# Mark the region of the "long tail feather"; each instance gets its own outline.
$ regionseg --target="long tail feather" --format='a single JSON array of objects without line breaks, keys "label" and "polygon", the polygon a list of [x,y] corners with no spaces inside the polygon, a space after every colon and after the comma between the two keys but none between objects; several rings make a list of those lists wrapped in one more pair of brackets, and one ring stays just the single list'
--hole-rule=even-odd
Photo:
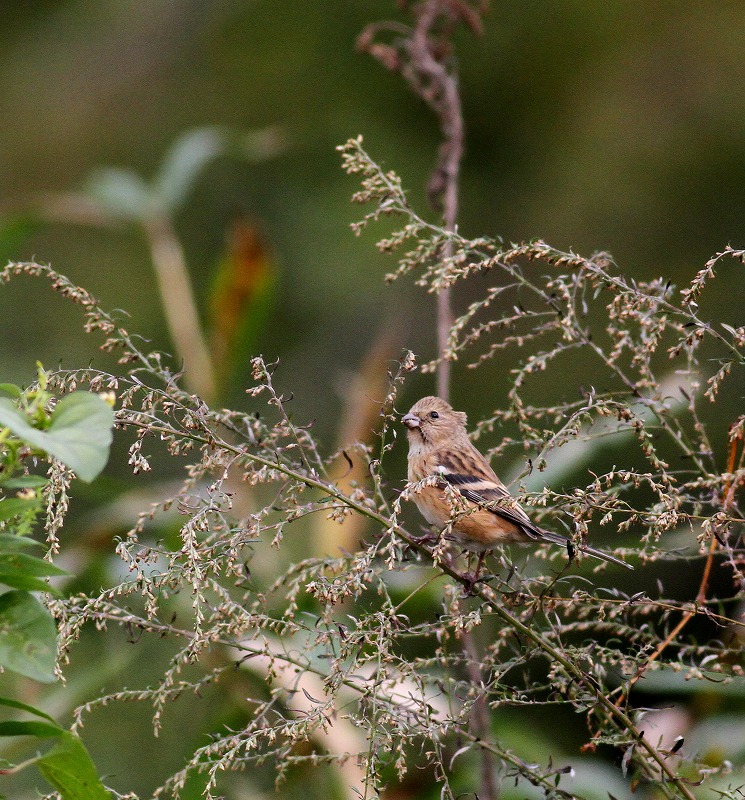
[{"label": "long tail feather", "polygon": [[578,550],[582,553],[605,561],[625,567],[627,569],[634,570],[633,566],[611,555],[586,545],[577,545],[568,538],[556,533],[542,529],[540,529],[541,538],[545,540],[566,547],[571,556],[574,550]]}]

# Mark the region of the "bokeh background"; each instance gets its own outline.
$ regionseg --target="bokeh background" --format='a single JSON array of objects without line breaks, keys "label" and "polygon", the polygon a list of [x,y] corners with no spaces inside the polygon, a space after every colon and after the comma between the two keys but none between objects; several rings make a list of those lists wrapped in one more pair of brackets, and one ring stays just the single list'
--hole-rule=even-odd
[{"label": "bokeh background", "polygon": [[[15,211],[30,211],[41,195],[82,190],[101,167],[125,168],[151,181],[174,143],[192,129],[219,125],[240,132],[274,131],[275,140],[254,159],[216,158],[198,176],[174,216],[203,314],[208,314],[210,288],[234,219],[245,218],[264,235],[277,280],[270,311],[251,348],[283,361],[282,373],[304,411],[315,417],[338,402],[338,383],[359,364],[377,333],[386,325],[394,327],[397,340],[427,358],[432,355],[431,302],[408,283],[391,290],[381,280],[393,261],[374,252],[372,234],[359,241],[346,228],[359,212],[347,203],[355,183],[341,172],[335,146],[361,132],[372,155],[400,173],[414,203],[425,212],[423,191],[440,137],[431,114],[398,78],[354,50],[355,38],[369,21],[401,17],[390,0],[288,4],[271,0],[175,2],[8,2],[0,6],[0,207],[6,220]],[[501,236],[512,241],[536,237],[580,253],[608,250],[625,273],[643,278],[663,274],[680,285],[726,244],[742,245],[745,208],[745,67],[741,56],[745,33],[745,11],[739,3],[599,4],[569,0],[559,3],[493,3],[481,39],[461,30],[457,40],[467,138],[462,184],[460,226],[464,234]],[[21,240],[5,237],[3,257],[45,260],[96,294],[104,305],[128,310],[131,328],[171,351],[148,251],[138,226],[123,224],[106,229],[49,221]],[[75,315],[55,299],[25,285],[2,290],[0,326],[3,378],[23,381],[36,358],[50,364],[76,362],[91,351],[73,323]],[[734,315],[740,303],[729,293]]]},{"label": "bokeh background", "polygon": [[[104,168],[117,168],[151,185],[175,146],[196,130],[220,128],[244,143],[242,151],[221,151],[198,171],[171,213],[206,330],[228,364],[215,400],[247,409],[248,354],[281,360],[276,381],[293,396],[296,419],[313,421],[329,451],[342,436],[337,422],[353,377],[365,363],[384,362],[406,346],[427,360],[434,355],[434,301],[407,278],[390,288],[382,279],[395,263],[374,250],[375,230],[355,239],[348,226],[361,214],[348,200],[357,185],[341,172],[336,146],[361,133],[370,154],[401,175],[413,204],[426,213],[425,188],[440,136],[430,111],[376,61],[355,52],[355,38],[369,22],[404,18],[391,0],[330,0],[292,4],[278,0],[3,0],[0,14],[0,259],[45,261],[96,295],[105,307],[126,309],[129,329],[174,352],[143,227],[125,214],[93,219],[80,212],[81,197],[90,199]],[[737,2],[501,2],[493,1],[482,38],[461,30],[456,38],[467,139],[462,176],[460,230],[467,235],[489,235],[515,241],[537,237],[583,254],[607,249],[624,273],[642,279],[662,275],[683,286],[725,244],[745,247],[745,6]],[[79,313],[39,284],[22,279],[0,288],[0,380],[29,383],[38,359],[48,366],[109,365],[81,330]],[[142,763],[141,730],[147,729],[149,712],[119,710],[101,725],[105,737],[116,723],[122,750],[139,764],[128,776],[137,792],[151,792],[155,775],[177,768],[193,741],[158,749],[158,768]],[[474,417],[492,408],[510,364],[497,359],[476,375],[456,368],[453,401]],[[726,322],[742,324],[742,280],[733,273],[713,286],[709,300]],[[89,508],[111,493],[132,499],[124,468],[113,466],[110,476],[82,493]],[[107,675],[131,669],[130,684],[145,680],[143,647],[133,656],[123,643],[118,663],[106,662]],[[234,277],[250,266],[239,309],[225,310]],[[432,376],[413,376],[402,403],[433,390]],[[187,720],[174,711],[164,738],[172,743]],[[484,289],[477,283],[455,294],[456,310]],[[83,673],[80,696],[106,683],[106,678]],[[110,535],[88,511],[89,542]],[[98,763],[115,772],[113,758],[92,745]],[[743,392],[722,415],[731,419]],[[153,675],[168,659],[156,653]],[[200,724],[217,724],[203,708]]]}]

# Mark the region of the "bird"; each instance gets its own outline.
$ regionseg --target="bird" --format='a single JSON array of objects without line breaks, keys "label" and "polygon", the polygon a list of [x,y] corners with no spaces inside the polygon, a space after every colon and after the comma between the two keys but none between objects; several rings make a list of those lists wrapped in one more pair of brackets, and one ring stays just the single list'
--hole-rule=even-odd
[{"label": "bird", "polygon": [[536,525],[511,495],[484,457],[469,439],[466,426],[467,414],[454,410],[449,403],[437,396],[426,396],[416,402],[401,422],[406,426],[409,446],[408,461],[408,483],[413,486],[411,496],[425,520],[442,531],[449,527],[447,534],[465,549],[480,554],[472,580],[476,583],[485,556],[497,546],[512,543],[558,544],[566,548],[571,561],[576,551],[633,570],[631,565],[615,557],[584,544],[576,544],[569,538]]}]

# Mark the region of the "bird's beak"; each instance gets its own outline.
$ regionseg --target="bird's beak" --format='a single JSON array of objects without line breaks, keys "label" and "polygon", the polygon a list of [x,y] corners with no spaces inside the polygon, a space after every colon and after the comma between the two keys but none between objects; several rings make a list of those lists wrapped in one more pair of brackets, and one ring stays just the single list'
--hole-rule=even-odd
[{"label": "bird's beak", "polygon": [[406,415],[402,417],[402,422],[406,427],[411,429],[420,427],[421,423],[421,419],[416,415],[411,413],[407,413]]}]

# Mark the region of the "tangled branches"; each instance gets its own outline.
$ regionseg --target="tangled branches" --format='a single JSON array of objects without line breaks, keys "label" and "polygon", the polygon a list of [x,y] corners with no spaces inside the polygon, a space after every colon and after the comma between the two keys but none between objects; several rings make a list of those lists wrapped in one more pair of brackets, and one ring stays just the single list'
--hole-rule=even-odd
[{"label": "tangled branches", "polygon": [[[228,773],[270,763],[279,783],[305,764],[340,772],[347,796],[374,797],[419,768],[447,799],[458,796],[470,755],[485,748],[499,760],[501,776],[546,797],[581,797],[590,751],[609,746],[618,766],[603,766],[607,786],[652,785],[665,797],[697,797],[695,786],[704,781],[724,797],[735,797],[742,772],[726,760],[707,764],[685,746],[670,748],[650,734],[635,693],[652,673],[733,682],[742,676],[743,515],[737,500],[745,474],[741,447],[745,417],[732,420],[725,443],[710,436],[720,402],[744,364],[745,330],[703,319],[698,303],[724,258],[745,262],[745,253],[729,249],[714,257],[682,293],[661,279],[643,283],[624,279],[605,253],[588,258],[555,250],[541,241],[508,246],[486,239],[471,240],[425,221],[410,208],[397,176],[379,169],[356,139],[341,148],[346,170],[363,181],[356,200],[373,205],[359,226],[392,215],[404,223],[378,245],[382,251],[404,250],[391,280],[411,272],[431,292],[483,274],[494,283],[453,322],[443,358],[482,368],[507,351],[514,366],[505,401],[477,425],[476,436],[502,435],[490,453],[523,464],[514,477],[522,500],[543,524],[566,527],[574,537],[598,540],[606,530],[619,531],[609,543],[616,554],[639,564],[638,576],[671,563],[695,577],[696,594],[687,596],[648,584],[622,591],[616,573],[559,565],[560,551],[527,555],[518,549],[496,553],[493,577],[464,599],[468,578],[447,542],[426,543],[408,525],[403,495],[387,479],[382,467],[395,440],[397,398],[416,360],[407,352],[391,370],[375,446],[349,442],[343,453],[327,453],[309,426],[295,420],[277,383],[277,365],[253,358],[249,412],[211,408],[184,390],[162,354],[148,352],[83,290],[41,264],[10,264],[0,275],[3,282],[23,273],[49,278],[55,290],[83,307],[86,330],[104,334],[103,349],[120,354],[121,375],[89,369],[54,372],[51,383],[62,393],[82,384],[118,393],[117,425],[130,440],[129,462],[135,474],[177,464],[184,472],[179,489],[145,510],[116,546],[123,577],[100,591],[49,601],[60,628],[60,657],[63,665],[85,626],[120,627],[132,640],[161,637],[177,646],[155,686],[117,690],[85,702],[75,711],[78,729],[97,707],[120,702],[151,702],[156,732],[175,698],[228,679],[236,664],[255,679],[245,725],[217,730],[175,774],[164,776],[156,797],[179,796],[190,775],[202,775],[205,797],[218,797]],[[580,714],[586,722],[585,756],[559,747],[553,758],[539,763],[501,735],[477,740],[468,724],[474,704],[483,700],[497,721],[539,709]],[[343,524],[353,514],[367,520],[366,539],[356,551],[332,557],[313,555],[308,546],[317,516]],[[342,491],[332,477],[331,464],[341,458],[363,461],[370,478]],[[468,658],[458,640],[466,630],[479,636],[481,685],[469,681]],[[589,384],[568,399],[566,363],[585,353]],[[157,534],[174,509],[180,522],[175,543]],[[60,538],[60,506],[50,496],[48,528]],[[584,485],[561,490],[561,471],[588,475]],[[623,464],[602,467],[609,449]]]}]

